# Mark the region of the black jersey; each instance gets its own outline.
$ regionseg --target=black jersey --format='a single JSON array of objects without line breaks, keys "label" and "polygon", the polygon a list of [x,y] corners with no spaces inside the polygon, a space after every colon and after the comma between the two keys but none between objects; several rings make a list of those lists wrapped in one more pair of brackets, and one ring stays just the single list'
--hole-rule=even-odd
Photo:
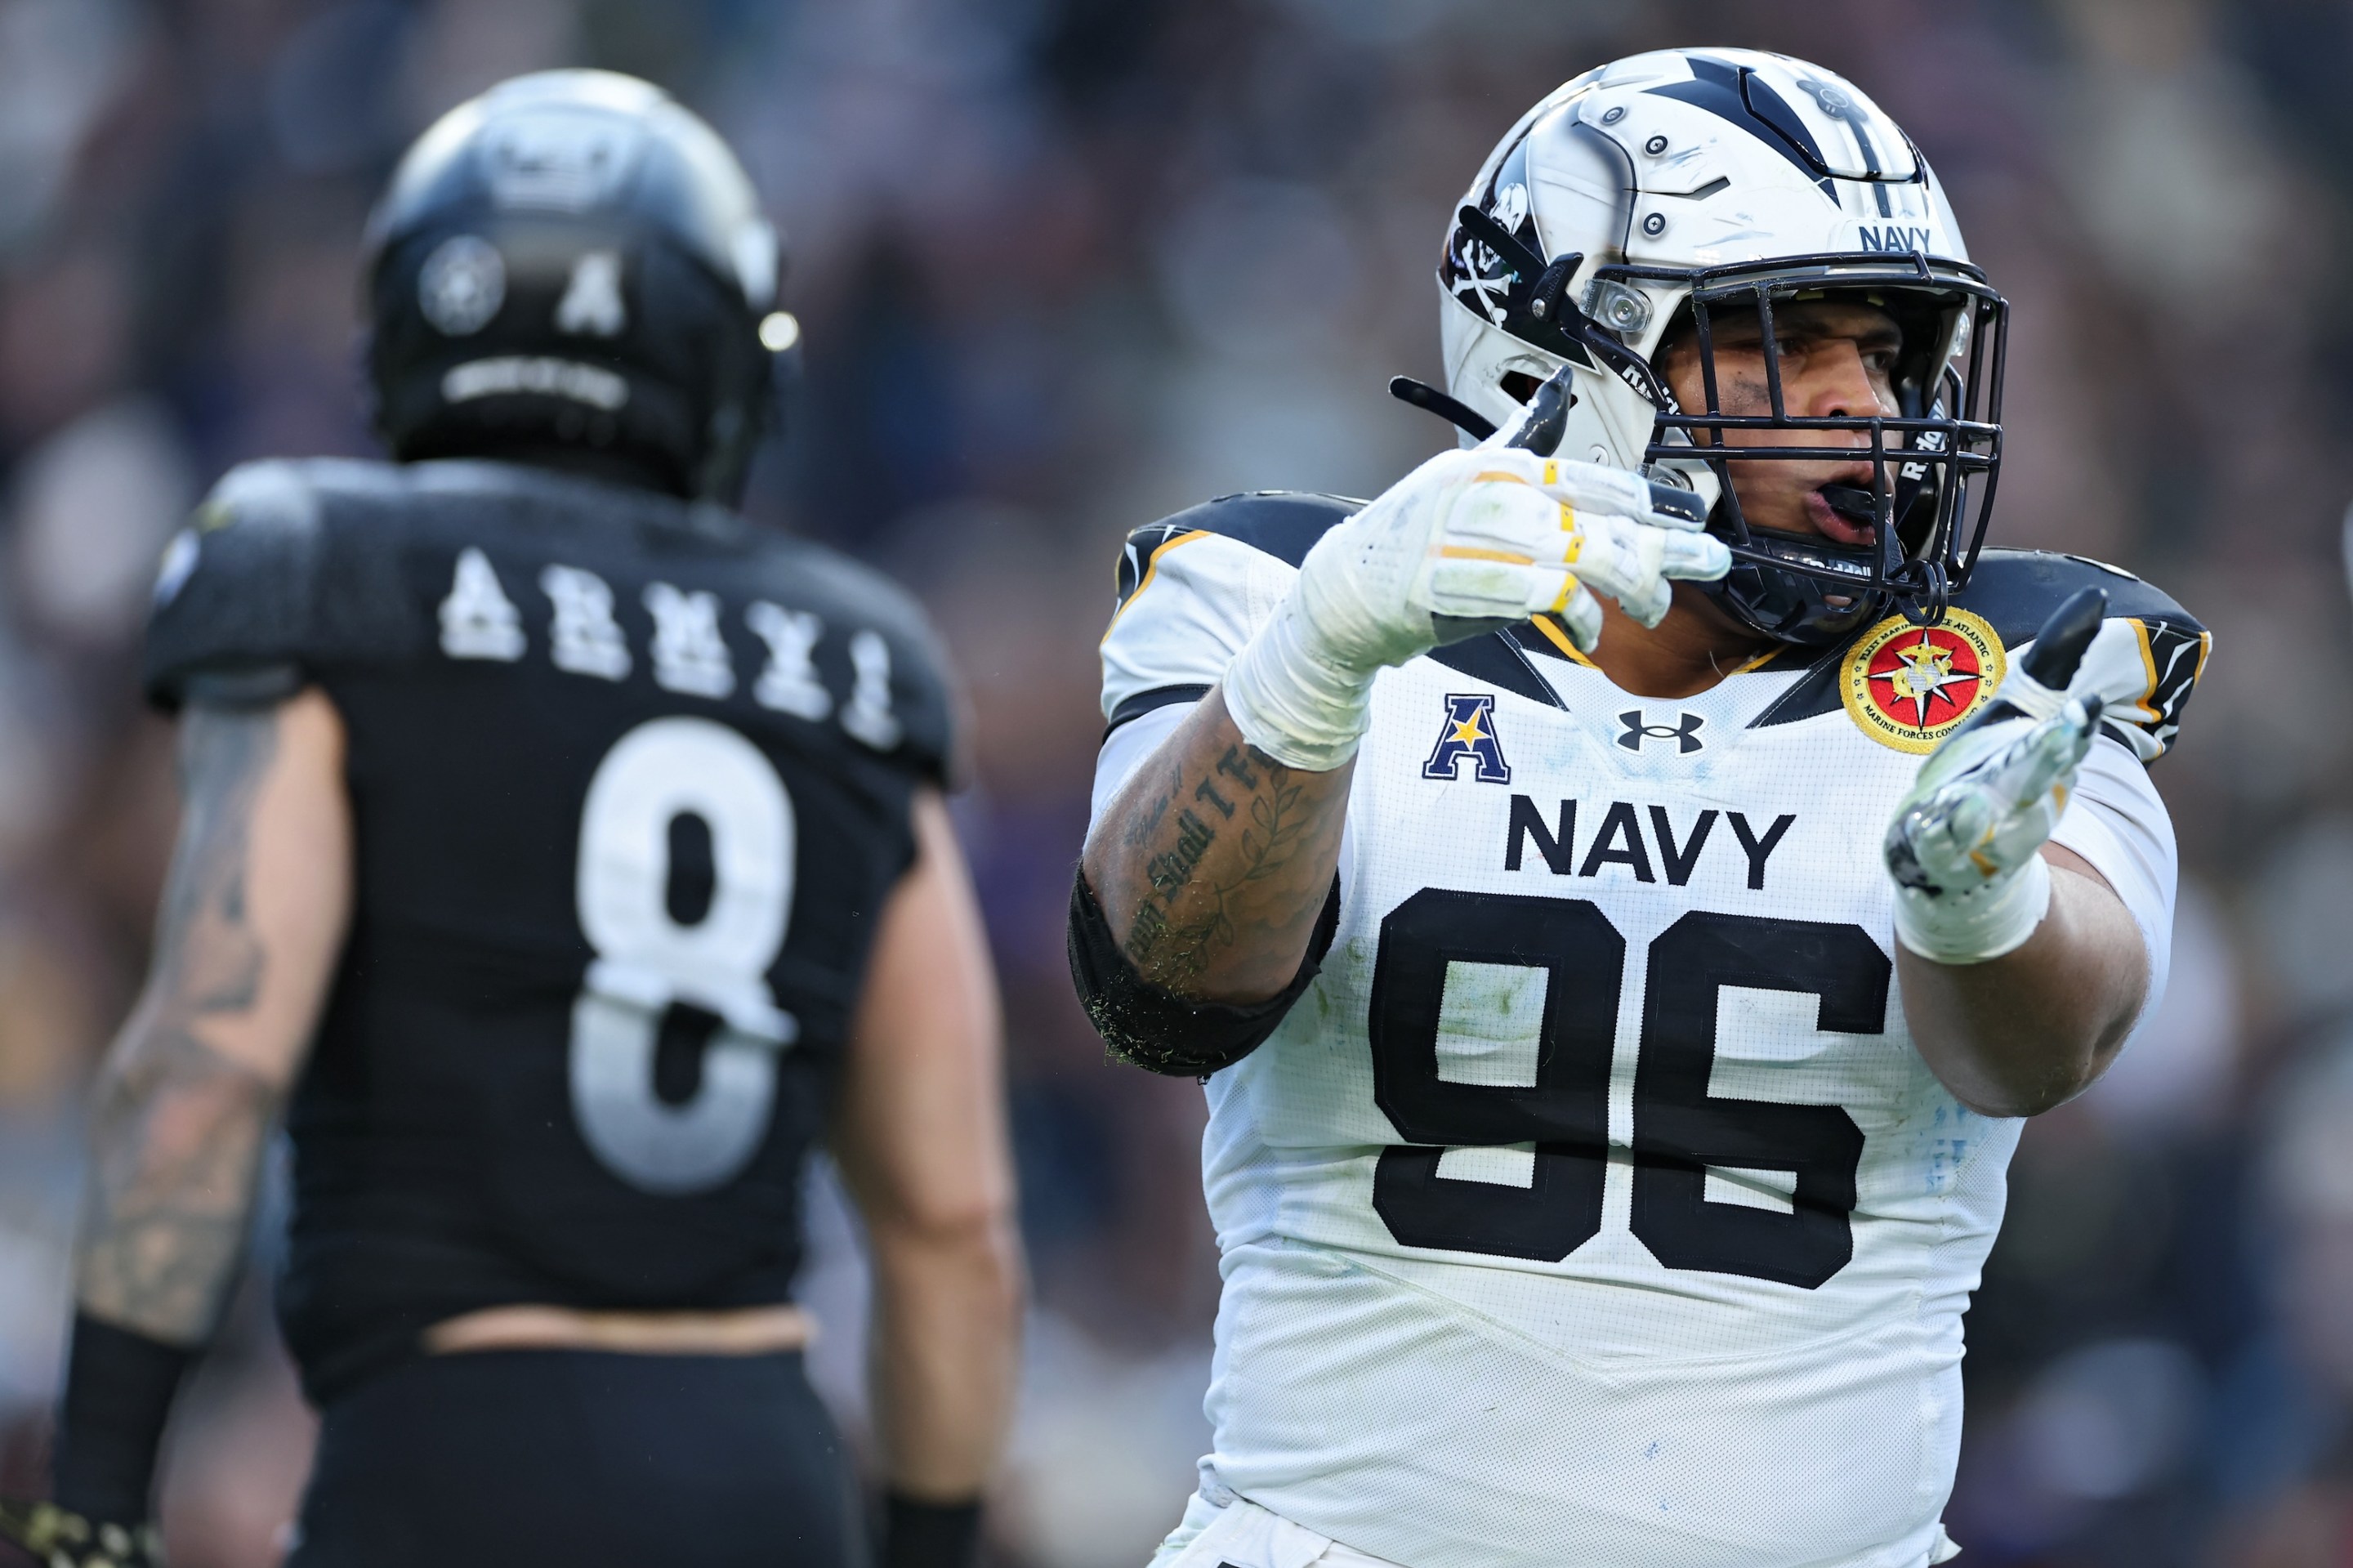
[{"label": "black jersey", "polygon": [[296,1205],[280,1314],[311,1394],[322,1400],[408,1353],[429,1324],[478,1308],[528,1301],[591,1308],[711,1309],[783,1301],[798,1259],[798,1172],[828,1112],[880,910],[913,857],[913,792],[944,771],[949,725],[939,658],[919,609],[877,576],[818,546],[754,528],[730,513],[506,463],[311,461],[248,465],[228,475],[167,554],[150,630],[146,682],[156,702],[268,700],[315,683],[342,714],[356,842],[354,920],[311,1060],[291,1103]]}]

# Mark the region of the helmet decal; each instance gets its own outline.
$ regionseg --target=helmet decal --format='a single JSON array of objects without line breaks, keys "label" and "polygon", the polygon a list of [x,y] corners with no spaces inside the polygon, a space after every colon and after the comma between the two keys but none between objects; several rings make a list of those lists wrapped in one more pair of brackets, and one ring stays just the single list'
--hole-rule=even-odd
[{"label": "helmet decal", "polygon": [[476,235],[460,233],[440,242],[426,259],[418,272],[418,307],[429,323],[444,336],[458,337],[476,334],[497,315],[505,295],[505,268],[498,249]]},{"label": "helmet decal", "polygon": [[1823,154],[1812,135],[1788,103],[1769,85],[1727,62],[1703,54],[1686,57],[1693,74],[1690,80],[1665,84],[1647,90],[1652,94],[1677,100],[1710,111],[1737,126],[1777,151],[1817,183],[1824,195],[1834,202],[1838,199]]},{"label": "helmet decal", "polygon": [[[1457,229],[1442,260],[1448,288],[1467,305],[1497,325],[1504,324],[1508,313],[1508,300],[1515,284],[1523,289],[1535,281],[1533,277],[1522,278],[1511,260],[1494,248]],[[1479,207],[1540,258],[1541,245],[1533,219],[1526,175],[1526,139],[1524,135],[1499,166]]]},{"label": "helmet decal", "polygon": [[[1820,113],[1844,126],[1853,141],[1870,182],[1881,217],[1896,217],[1870,122],[1873,118],[1868,106],[1857,101],[1842,88],[1812,76],[1800,76],[1798,84],[1811,95]],[[1917,181],[1919,163],[1914,158],[1915,180],[1901,182],[1907,185]]]},{"label": "helmet decal", "polygon": [[556,308],[554,324],[558,333],[608,337],[618,335],[627,326],[627,312],[622,292],[622,263],[619,252],[609,249],[593,249],[582,251],[574,260],[570,277]]},{"label": "helmet decal", "polygon": [[483,176],[498,207],[584,213],[611,202],[633,165],[642,137],[638,128],[607,110],[584,113],[558,103],[513,111],[480,150]]}]

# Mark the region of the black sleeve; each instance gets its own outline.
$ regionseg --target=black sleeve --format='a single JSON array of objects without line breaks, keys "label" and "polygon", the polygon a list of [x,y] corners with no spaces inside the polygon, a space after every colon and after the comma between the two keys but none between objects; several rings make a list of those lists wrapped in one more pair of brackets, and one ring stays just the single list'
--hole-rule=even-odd
[{"label": "black sleeve", "polygon": [[74,1320],[68,1374],[59,1413],[53,1466],[53,1495],[58,1505],[95,1520],[136,1526],[153,1517],[154,1470],[168,1414],[179,1385],[200,1352],[195,1349],[170,1345],[80,1313]]},{"label": "black sleeve", "polygon": [[1068,949],[1073,978],[1083,1008],[1114,1059],[1171,1076],[1205,1076],[1243,1059],[1271,1034],[1316,975],[1335,937],[1340,911],[1339,886],[1335,877],[1298,973],[1281,993],[1261,1002],[1238,1006],[1198,1002],[1143,980],[1121,949],[1082,872],[1075,877],[1068,928]]},{"label": "black sleeve", "polygon": [[879,1568],[967,1568],[978,1561],[983,1506],[977,1501],[942,1504],[914,1499],[893,1489],[885,1495],[878,1555]]}]

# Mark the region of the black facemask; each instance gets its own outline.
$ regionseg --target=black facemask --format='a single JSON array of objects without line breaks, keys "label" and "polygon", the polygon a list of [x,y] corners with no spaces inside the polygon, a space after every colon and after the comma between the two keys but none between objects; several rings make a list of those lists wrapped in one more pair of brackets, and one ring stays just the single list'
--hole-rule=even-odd
[{"label": "black facemask", "polygon": [[[1704,589],[1738,621],[1775,640],[1808,647],[1829,644],[1894,609],[1919,625],[1940,620],[1952,594],[1966,584],[1986,535],[2001,456],[2000,401],[2009,306],[1971,264],[1921,256],[1863,252],[1804,256],[1700,270],[1603,265],[1588,279],[1586,300],[1633,293],[1632,284],[1665,282],[1686,290],[1707,407],[1683,411],[1648,362],[1569,297],[1567,285],[1583,260],[1573,253],[1545,261],[1525,217],[1515,227],[1472,205],[1461,207],[1440,276],[1458,293],[1476,286],[1482,305],[1506,333],[1586,372],[1617,377],[1658,410],[1645,461],[1680,466],[1704,461],[1721,486],[1709,527],[1732,548],[1733,571]],[[1825,295],[1870,299],[1897,319],[1905,343],[1894,380],[1899,412],[1894,417],[1807,418],[1788,414],[1771,320],[1776,307]],[[1868,459],[1878,477],[1872,488],[1824,486],[1825,498],[1845,517],[1875,528],[1875,544],[1857,546],[1751,526],[1741,513],[1729,471],[1731,462]],[[1711,321],[1736,312],[1759,320],[1772,411],[1764,415],[1725,416],[1721,407]],[[1723,447],[1720,431],[1757,430],[1865,435],[1865,446]],[[1399,378],[1391,391],[1484,438],[1489,421],[1435,389]],[[1964,334],[1957,355],[1947,349],[1956,327]]]},{"label": "black facemask", "polygon": [[[1710,527],[1733,549],[1734,569],[1704,590],[1736,620],[1778,641],[1804,646],[1828,645],[1894,609],[1919,625],[1940,620],[1952,594],[1967,582],[1988,526],[2000,456],[2000,404],[2008,306],[1972,267],[1925,257],[1818,256],[1672,274],[1691,286],[1691,323],[1707,406],[1686,413],[1660,387],[1653,400],[1661,410],[1646,456],[1651,461],[1704,461],[1722,487]],[[1865,298],[1897,317],[1905,343],[1893,379],[1899,412],[1889,416],[1811,418],[1791,415],[1783,404],[1780,355],[1771,323],[1776,307],[1825,295]],[[1742,514],[1731,472],[1732,462],[1809,461],[1867,459],[1876,478],[1871,487],[1825,485],[1823,496],[1842,517],[1874,529],[1873,543],[1857,546],[1752,526]],[[1722,410],[1711,323],[1735,312],[1758,320],[1771,409],[1763,415],[1726,415]],[[1788,445],[1728,448],[1721,433],[1734,430],[1866,437],[1867,446]],[[1947,364],[1946,346],[1957,322],[1966,334],[1962,354]],[[1601,273],[1658,280],[1661,270],[1618,268]]]}]

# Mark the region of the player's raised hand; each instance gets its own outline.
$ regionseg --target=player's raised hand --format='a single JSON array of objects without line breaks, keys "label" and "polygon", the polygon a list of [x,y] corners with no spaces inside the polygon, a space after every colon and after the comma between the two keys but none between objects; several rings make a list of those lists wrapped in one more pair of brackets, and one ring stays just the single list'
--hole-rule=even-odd
[{"label": "player's raised hand", "polygon": [[16,1546],[48,1568],[162,1568],[164,1561],[159,1536],[152,1525],[131,1525],[90,1520],[50,1503],[0,1499],[0,1541]]},{"label": "player's raised hand", "polygon": [[1889,828],[1883,848],[1889,871],[1898,885],[1896,927],[1899,938],[1916,954],[1943,963],[1968,964],[1997,958],[2022,944],[2040,922],[2050,899],[2048,868],[2040,853],[2063,811],[2078,769],[2097,733],[2102,705],[2097,694],[2069,695],[2083,653],[2098,630],[2105,609],[2105,594],[2089,588],[2073,597],[2045,621],[2031,649],[1981,714],[1945,740],[1926,760]]},{"label": "player's raised hand", "polygon": [[1454,456],[1451,493],[1442,497],[1419,598],[1431,612],[1436,645],[1544,611],[1559,617],[1580,649],[1590,650],[1600,635],[1601,614],[1596,595],[1610,598],[1644,626],[1655,626],[1672,603],[1671,579],[1720,577],[1730,563],[1725,546],[1704,533],[1694,498],[1604,465],[1554,460],[1513,447],[1484,447]]},{"label": "player's raised hand", "polygon": [[1350,757],[1364,728],[1372,675],[1440,646],[1546,612],[1559,617],[1581,648],[1594,646],[1601,629],[1598,595],[1610,597],[1644,625],[1655,625],[1669,609],[1672,578],[1719,578],[1731,565],[1725,545],[1703,533],[1698,506],[1687,494],[1601,465],[1556,460],[1511,443],[1514,432],[1502,432],[1479,447],[1433,457],[1354,516],[1333,527],[1307,554],[1291,595],[1229,668],[1223,683],[1227,706],[1250,744],[1290,766],[1327,771]]}]

